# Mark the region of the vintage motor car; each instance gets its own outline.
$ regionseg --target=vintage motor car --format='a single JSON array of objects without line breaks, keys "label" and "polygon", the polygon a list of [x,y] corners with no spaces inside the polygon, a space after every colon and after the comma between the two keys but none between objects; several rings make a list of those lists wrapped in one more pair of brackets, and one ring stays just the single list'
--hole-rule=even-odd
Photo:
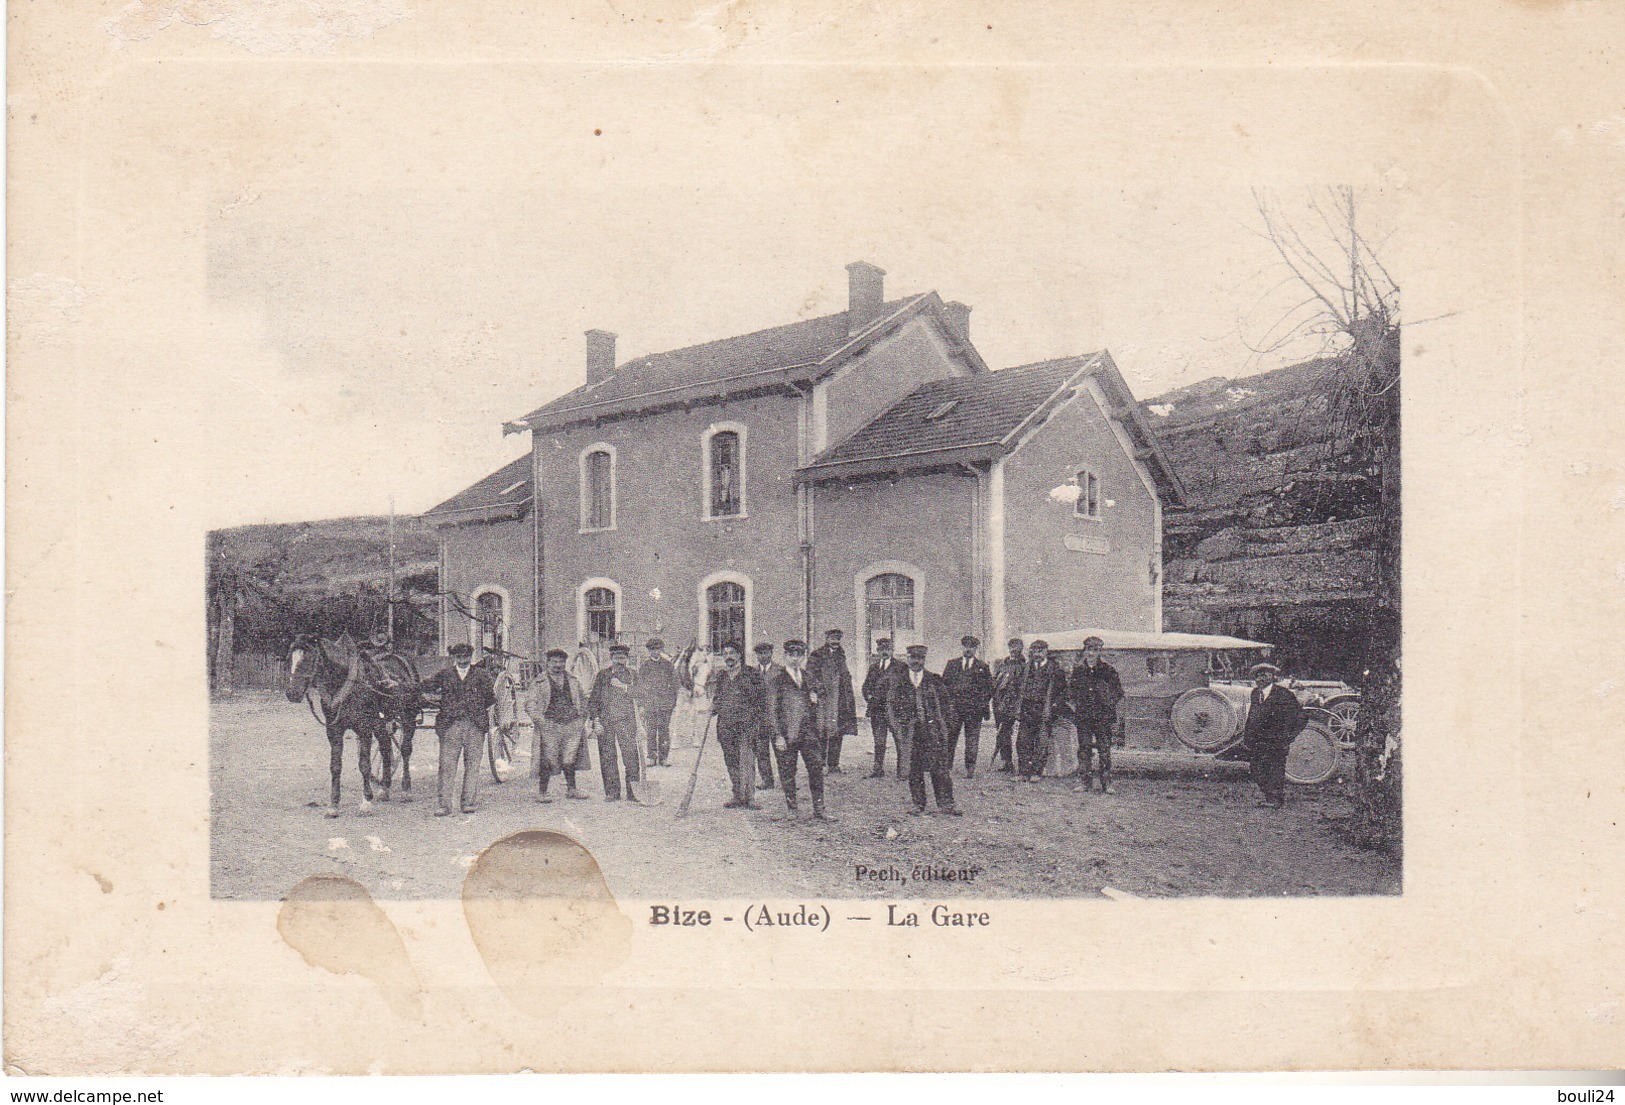
[{"label": "vintage motor car", "polygon": [[[1022,635],[1027,644],[1042,638],[1068,671],[1081,655],[1083,640],[1094,635],[1103,640],[1103,656],[1119,672],[1125,695],[1119,714],[1118,745],[1128,750],[1171,751],[1181,749],[1231,760],[1246,759],[1242,737],[1253,684],[1245,676],[1249,666],[1269,657],[1274,647],[1266,643],[1216,634],[1134,632],[1088,628]],[[1286,777],[1295,784],[1314,785],[1334,777],[1343,745],[1338,718],[1326,704],[1333,701],[1346,711],[1358,708],[1358,692],[1346,684],[1327,681],[1304,682],[1286,681],[1309,710],[1309,721],[1289,750]],[[1045,774],[1066,775],[1077,769],[1076,739],[1069,723],[1058,723]],[[1353,712],[1347,712],[1347,735],[1352,738]]]}]

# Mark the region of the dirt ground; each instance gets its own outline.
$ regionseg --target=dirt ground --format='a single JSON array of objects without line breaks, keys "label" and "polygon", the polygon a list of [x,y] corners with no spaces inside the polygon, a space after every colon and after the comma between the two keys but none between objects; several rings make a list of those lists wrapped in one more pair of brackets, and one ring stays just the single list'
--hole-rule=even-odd
[{"label": "dirt ground", "polygon": [[[1398,894],[1402,883],[1398,860],[1349,846],[1336,831],[1349,806],[1335,784],[1290,790],[1285,811],[1258,809],[1245,767],[1187,754],[1118,752],[1116,794],[1078,793],[1068,778],[1027,784],[984,770],[968,781],[956,766],[953,785],[964,817],[910,817],[906,780],[865,778],[872,757],[867,732],[846,743],[843,774],[830,778],[828,804],[837,824],[811,822],[803,777],[800,817],[789,820],[779,791],[759,792],[760,812],[721,809],[730,792],[715,738],[706,749],[692,811],[680,821],[675,815],[695,757],[692,747],[674,748],[671,767],[650,769],[648,789],[661,804],[604,803],[596,765],[582,787],[592,800],[536,804],[526,756],[516,760],[507,782],[493,786],[486,771],[477,813],[434,818],[437,742],[431,730],[419,732],[413,756],[414,802],[376,803],[371,814],[357,813],[361,792],[354,737],[346,742],[341,817],[323,817],[329,787],[326,738],[303,707],[273,693],[249,692],[214,703],[211,715],[211,894],[230,900],[279,900],[304,877],[325,873],[352,876],[378,898],[456,898],[473,859],[491,842],[523,829],[555,829],[581,842],[596,858],[614,895],[624,899],[771,898],[1068,898],[1120,893],[1150,897]],[[916,865],[979,871],[972,881],[915,880]],[[858,866],[901,876],[901,880],[859,878]],[[983,757],[991,748],[991,728],[983,736]],[[677,744],[689,730],[678,718]]]}]

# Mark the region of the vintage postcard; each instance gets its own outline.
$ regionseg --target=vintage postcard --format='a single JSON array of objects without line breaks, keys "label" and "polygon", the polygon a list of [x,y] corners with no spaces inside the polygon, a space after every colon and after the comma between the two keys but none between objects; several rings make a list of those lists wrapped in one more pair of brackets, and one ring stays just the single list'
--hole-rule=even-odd
[{"label": "vintage postcard", "polygon": [[14,1073],[479,1073],[527,1070],[1105,1070],[1613,1066],[1624,1058],[1618,776],[1605,717],[1618,683],[1620,572],[1600,542],[1622,507],[1614,373],[1571,351],[1605,344],[1620,322],[1621,81],[1588,47],[1620,43],[1620,19],[1597,4],[1507,5],[1488,14],[1200,12],[1176,6],[614,7],[136,0],[12,12],[5,1059]]}]

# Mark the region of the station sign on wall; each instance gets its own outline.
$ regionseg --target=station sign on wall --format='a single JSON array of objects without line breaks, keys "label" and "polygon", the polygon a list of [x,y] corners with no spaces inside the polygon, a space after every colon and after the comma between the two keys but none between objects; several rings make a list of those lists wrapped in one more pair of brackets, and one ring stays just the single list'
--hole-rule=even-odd
[{"label": "station sign on wall", "polygon": [[1073,551],[1098,555],[1104,555],[1110,553],[1110,543],[1107,538],[1096,535],[1074,534],[1066,534],[1063,539],[1066,548]]}]

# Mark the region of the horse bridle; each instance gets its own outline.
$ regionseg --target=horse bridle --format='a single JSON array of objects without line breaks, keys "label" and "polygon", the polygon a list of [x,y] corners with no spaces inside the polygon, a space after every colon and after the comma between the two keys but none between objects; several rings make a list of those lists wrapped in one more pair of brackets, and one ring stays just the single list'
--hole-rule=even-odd
[{"label": "horse bridle", "polygon": [[[317,673],[313,672],[306,686],[304,698],[312,717],[325,729],[330,727],[332,718],[336,717],[353,691],[356,683],[359,679],[360,657],[358,652],[351,660],[344,683],[326,708],[327,718],[323,718],[317,709],[315,701],[318,689]],[[315,652],[318,663],[338,665],[327,649],[326,642],[319,638],[313,638],[310,649],[297,646],[292,650],[301,663],[310,652]]]}]

